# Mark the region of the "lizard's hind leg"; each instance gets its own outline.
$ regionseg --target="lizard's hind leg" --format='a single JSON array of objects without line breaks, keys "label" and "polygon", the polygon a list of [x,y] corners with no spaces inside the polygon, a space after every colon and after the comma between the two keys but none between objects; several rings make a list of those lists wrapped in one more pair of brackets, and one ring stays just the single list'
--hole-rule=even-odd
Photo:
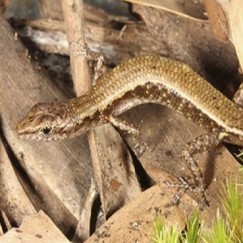
[{"label": "lizard's hind leg", "polygon": [[176,187],[180,190],[174,195],[173,201],[168,206],[178,204],[180,199],[186,191],[190,191],[198,193],[200,197],[201,201],[202,207],[208,206],[209,204],[206,198],[205,193],[205,185],[203,175],[196,160],[193,157],[194,154],[205,151],[209,150],[218,145],[220,141],[220,132],[215,133],[201,135],[190,142],[186,145],[182,152],[182,160],[186,162],[187,166],[192,173],[192,182],[187,178],[181,177],[177,179],[178,181],[177,183],[173,183],[166,181],[166,185],[172,187]]}]

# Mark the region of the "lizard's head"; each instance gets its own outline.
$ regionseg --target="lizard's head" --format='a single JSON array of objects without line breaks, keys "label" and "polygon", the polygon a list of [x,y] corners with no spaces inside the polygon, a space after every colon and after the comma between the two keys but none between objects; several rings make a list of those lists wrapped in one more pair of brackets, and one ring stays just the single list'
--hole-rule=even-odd
[{"label": "lizard's head", "polygon": [[71,123],[70,118],[68,120],[67,112],[68,112],[64,104],[60,103],[40,103],[31,108],[31,109],[23,119],[17,124],[16,131],[19,137],[28,139],[37,140],[42,140],[46,141],[63,139],[67,136],[66,129],[68,129],[68,125],[66,125]]}]

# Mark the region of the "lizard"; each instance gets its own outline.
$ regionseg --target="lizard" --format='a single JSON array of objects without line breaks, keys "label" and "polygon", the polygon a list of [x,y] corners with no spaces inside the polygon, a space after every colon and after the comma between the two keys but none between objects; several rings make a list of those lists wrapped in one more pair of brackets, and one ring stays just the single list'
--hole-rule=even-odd
[{"label": "lizard", "polygon": [[120,114],[136,106],[146,103],[156,103],[171,108],[180,113],[186,118],[191,120],[200,126],[204,127],[207,132],[185,145],[182,154],[182,158],[186,163],[192,174],[193,183],[183,178],[179,178],[179,183],[177,186],[183,191],[175,195],[171,204],[178,204],[181,197],[186,191],[193,191],[200,194],[203,206],[208,205],[208,202],[205,196],[205,186],[203,176],[197,162],[193,157],[194,154],[211,149],[217,145],[222,141],[226,141],[237,145],[243,145],[243,109],[226,97],[185,63],[165,57],[154,55],[144,55],[132,58],[116,67],[100,78],[90,91],[81,96],[66,101],[49,103],[37,103],[16,126],[16,132],[20,138],[40,140],[48,141],[53,140],[60,140],[80,135],[95,127],[109,122],[114,126],[131,134],[137,135],[138,131],[134,126],[119,118]]}]

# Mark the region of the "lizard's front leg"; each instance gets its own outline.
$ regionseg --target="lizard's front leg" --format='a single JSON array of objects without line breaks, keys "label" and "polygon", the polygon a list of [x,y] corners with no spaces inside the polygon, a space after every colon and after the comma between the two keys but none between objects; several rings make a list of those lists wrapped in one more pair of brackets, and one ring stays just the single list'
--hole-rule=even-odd
[{"label": "lizard's front leg", "polygon": [[110,114],[108,118],[107,118],[110,123],[115,127],[116,127],[122,131],[123,131],[129,134],[135,135],[139,135],[139,130],[135,128],[132,124],[130,124],[124,120],[123,120],[118,117],[111,115]]},{"label": "lizard's front leg", "polygon": [[199,193],[201,200],[202,206],[208,206],[209,204],[206,198],[205,193],[205,185],[203,175],[199,167],[197,161],[193,157],[194,154],[209,150],[218,145],[221,140],[220,132],[215,132],[210,134],[204,134],[196,138],[192,141],[188,143],[185,147],[182,152],[182,160],[185,161],[188,167],[192,173],[193,178],[193,182],[191,184],[187,179],[182,177],[178,179],[179,183],[172,183],[165,181],[166,185],[173,187],[176,187],[180,189],[177,194],[176,193],[172,201],[168,206],[178,204],[180,199],[186,191],[191,191]]}]

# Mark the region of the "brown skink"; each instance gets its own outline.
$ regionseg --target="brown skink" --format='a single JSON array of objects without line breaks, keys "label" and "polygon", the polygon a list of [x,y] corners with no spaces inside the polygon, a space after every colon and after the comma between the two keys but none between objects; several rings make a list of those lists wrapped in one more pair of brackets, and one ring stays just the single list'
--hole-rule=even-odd
[{"label": "brown skink", "polygon": [[62,102],[52,103],[40,103],[34,106],[25,117],[25,118],[18,123],[16,129],[18,136],[29,139],[44,140],[58,140],[76,136],[92,128],[108,122],[121,129],[131,133],[137,133],[137,131],[133,126],[118,118],[119,114],[140,104],[147,103],[156,103],[167,106],[177,111],[187,118],[204,127],[209,133],[203,135],[196,139],[191,143],[187,144],[182,154],[194,176],[194,183],[186,186],[183,184],[183,190],[194,190],[204,194],[204,185],[201,173],[196,162],[191,155],[206,150],[213,146],[218,144],[221,140],[226,140],[232,143],[242,145],[243,143],[243,110],[213,87],[187,65],[177,61],[168,58],[151,55],[147,55],[133,58],[121,64],[102,77],[92,89],[82,96]]}]

